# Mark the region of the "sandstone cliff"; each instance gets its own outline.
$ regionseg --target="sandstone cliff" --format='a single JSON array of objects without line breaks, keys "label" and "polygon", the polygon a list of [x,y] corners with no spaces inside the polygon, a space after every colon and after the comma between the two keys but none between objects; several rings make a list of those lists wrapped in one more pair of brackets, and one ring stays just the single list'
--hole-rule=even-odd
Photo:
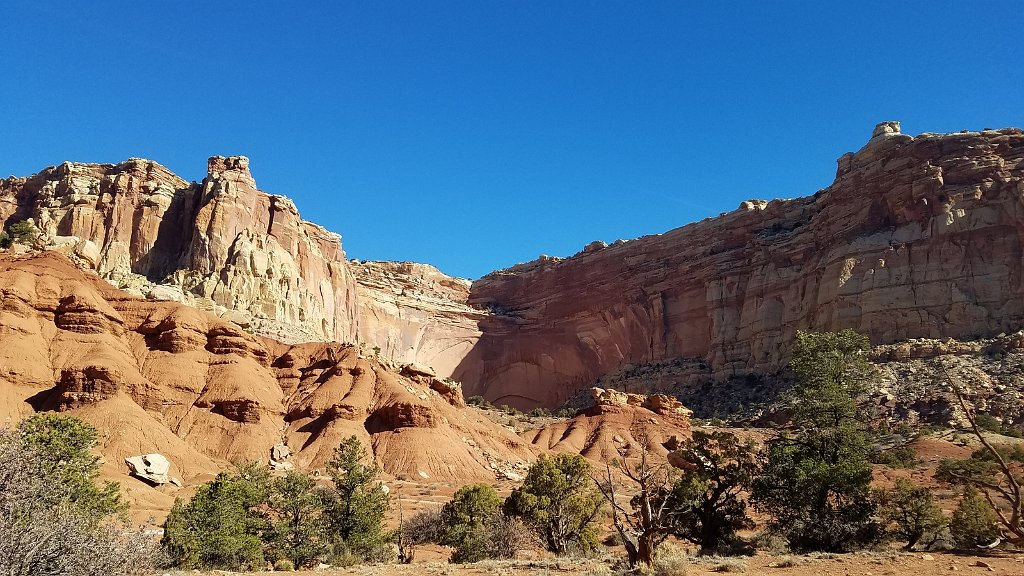
[{"label": "sandstone cliff", "polygon": [[0,179],[0,221],[33,219],[47,245],[63,250],[117,286],[154,299],[173,299],[252,325],[255,331],[290,341],[326,340],[353,341],[357,331],[355,283],[347,270],[339,236],[301,219],[290,199],[258,191],[244,157],[214,157],[209,160],[208,175],[201,184],[188,183],[153,161],[134,159],[116,165],[64,163],[27,178]]},{"label": "sandstone cliff", "polygon": [[430,366],[442,377],[450,376],[480,338],[479,322],[486,316],[485,312],[472,308],[467,304],[470,288],[470,281],[445,275],[432,266],[408,262],[368,262],[350,261],[349,266],[357,282],[359,329],[358,340],[368,348],[377,347],[380,356],[402,363],[417,363]]},{"label": "sandstone cliff", "polygon": [[501,312],[480,319],[481,337],[453,374],[474,394],[523,407],[560,404],[601,377],[629,366],[676,360],[692,367],[681,372],[708,375],[713,380],[758,373],[773,373],[785,364],[794,332],[799,328],[823,330],[854,328],[869,335],[875,345],[922,337],[969,339],[1014,331],[1024,324],[1024,284],[1021,277],[1022,235],[1024,228],[1024,132],[1016,129],[910,137],[899,133],[898,123],[883,123],[859,152],[842,156],[833,185],[800,200],[747,201],[737,210],[662,234],[606,246],[597,242],[570,259],[548,258],[490,274],[473,284],[468,303]]}]

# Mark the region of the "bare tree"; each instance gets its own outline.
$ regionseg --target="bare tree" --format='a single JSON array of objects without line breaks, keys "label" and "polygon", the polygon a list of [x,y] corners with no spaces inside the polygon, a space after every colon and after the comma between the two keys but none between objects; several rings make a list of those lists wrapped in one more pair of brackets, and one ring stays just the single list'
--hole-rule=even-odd
[{"label": "bare tree", "polygon": [[998,517],[1000,523],[1009,535],[1009,540],[1017,545],[1024,544],[1024,502],[1022,502],[1021,469],[1024,464],[1024,450],[996,446],[986,436],[978,423],[975,408],[967,399],[963,389],[951,376],[944,364],[942,370],[982,448],[966,460],[948,460],[941,463],[938,472],[939,478],[951,483],[974,486],[982,493]]},{"label": "bare tree", "polygon": [[109,518],[90,518],[61,497],[37,454],[20,443],[16,434],[0,430],[0,574],[7,576],[91,576],[100,574],[115,576],[146,573],[152,570],[160,553],[154,537],[140,530],[126,527]]},{"label": "bare tree", "polygon": [[654,465],[649,460],[650,452],[646,441],[641,446],[640,461],[632,466],[623,459],[621,463],[617,460],[613,463],[632,484],[632,488],[635,493],[628,501],[628,509],[619,502],[612,472],[612,465],[606,463],[606,477],[595,481],[604,498],[611,506],[613,524],[624,542],[630,566],[641,564],[649,567],[655,561],[657,547],[670,535],[678,530],[680,518],[691,511],[689,505],[674,498],[672,488],[678,475],[673,468],[666,463]]}]

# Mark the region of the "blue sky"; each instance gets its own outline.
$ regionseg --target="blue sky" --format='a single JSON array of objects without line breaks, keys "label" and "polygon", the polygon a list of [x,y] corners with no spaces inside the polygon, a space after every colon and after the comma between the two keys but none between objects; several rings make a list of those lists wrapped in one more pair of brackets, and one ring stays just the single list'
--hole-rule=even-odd
[{"label": "blue sky", "polygon": [[10,0],[0,5],[2,84],[0,92],[0,174],[26,175],[62,161],[116,162],[132,156],[155,159],[187,179],[202,179],[208,155],[246,154],[260,188],[294,198],[303,216],[341,234],[349,258],[411,260],[432,263],[448,273],[472,278],[543,254],[570,255],[589,242],[659,233],[736,207],[743,199],[805,196],[832,183],[836,158],[863,145],[876,121],[899,119],[908,134],[1024,125],[1024,3],[1016,1],[834,2],[612,2],[467,0],[462,2],[66,2]]}]

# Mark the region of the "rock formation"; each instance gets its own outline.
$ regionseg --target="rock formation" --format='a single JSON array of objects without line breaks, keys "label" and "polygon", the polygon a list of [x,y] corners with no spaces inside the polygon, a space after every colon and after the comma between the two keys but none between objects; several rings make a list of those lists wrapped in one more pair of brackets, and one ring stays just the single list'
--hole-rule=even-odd
[{"label": "rock formation", "polygon": [[661,234],[605,246],[596,243],[569,259],[546,258],[487,275],[472,285],[469,304],[501,312],[480,319],[481,337],[453,374],[466,385],[466,393],[525,407],[559,404],[622,366],[682,360],[717,379],[778,371],[788,359],[789,345],[797,329],[835,330],[849,327],[868,334],[875,345],[917,338],[973,338],[1018,330],[1024,323],[1024,283],[1022,277],[1024,214],[1024,133],[1019,129],[910,136],[899,133],[898,123],[882,123],[861,151],[841,157],[834,184],[803,199],[743,202],[741,209]]},{"label": "rock formation", "polygon": [[547,450],[581,454],[599,463],[606,463],[618,458],[638,458],[644,449],[656,456],[665,457],[678,446],[679,439],[688,437],[690,433],[690,411],[673,398],[662,395],[627,394],[608,389],[594,388],[591,393],[595,404],[570,419],[556,422],[542,428],[524,432],[523,436],[534,445]]},{"label": "rock formation", "polygon": [[[401,364],[416,363],[431,367],[445,387],[449,377],[465,385],[465,393],[522,408],[558,406],[597,384],[634,383],[641,372],[659,373],[658,392],[691,386],[687,404],[709,386],[777,372],[785,365],[795,330],[853,328],[868,334],[875,345],[921,338],[971,339],[1018,331],[1024,324],[1024,288],[1021,274],[1024,179],[1024,132],[1017,129],[907,136],[895,121],[879,124],[863,149],[839,157],[835,183],[811,196],[792,200],[747,200],[735,211],[661,234],[609,245],[595,241],[571,258],[546,258],[490,274],[470,285],[419,263],[345,262],[339,237],[301,219],[290,200],[257,190],[244,157],[212,157],[205,181],[190,185],[154,162],[133,159],[117,165],[64,163],[31,177],[0,180],[0,218],[7,223],[31,217],[43,233],[44,243],[131,293],[155,300],[179,300],[254,332],[284,342],[325,341],[358,342],[364,354]],[[56,376],[62,389],[49,400],[53,406],[72,407],[135,385],[132,373],[84,373],[76,368]],[[117,330],[118,323],[96,303],[71,298],[54,309],[59,327],[72,331]],[[244,422],[263,417],[253,403],[210,398],[223,413]],[[202,337],[184,316],[166,346],[198,342]],[[418,418],[402,411],[393,418]]]},{"label": "rock formation", "polygon": [[415,371],[406,376],[373,358],[363,357],[355,345],[332,343],[285,344],[253,336],[231,322],[177,303],[140,300],[81,270],[61,254],[46,252],[31,257],[0,256],[0,426],[12,423],[37,410],[49,409],[69,412],[95,425],[101,434],[101,450],[106,462],[134,462],[144,473],[147,463],[131,459],[141,454],[163,454],[189,483],[206,478],[236,461],[273,461],[307,469],[322,468],[342,439],[355,434],[370,448],[386,474],[418,480],[491,480],[525,467],[537,451],[510,431],[466,406],[458,385]]},{"label": "rock formation", "polygon": [[359,329],[358,340],[369,348],[376,347],[378,355],[402,363],[417,363],[429,366],[442,376],[450,376],[462,360],[470,351],[480,336],[478,323],[488,314],[467,305],[471,282],[445,275],[432,266],[407,262],[368,262],[350,261],[349,266],[357,282]]},{"label": "rock formation", "polygon": [[208,164],[208,176],[199,184],[186,182],[155,162],[135,158],[117,165],[64,163],[27,178],[12,178],[0,181],[0,221],[33,220],[43,235],[42,242],[74,256],[79,263],[96,271],[117,286],[152,299],[178,300],[244,324],[252,323],[254,331],[289,341],[328,340],[353,341],[357,330],[355,284],[346,267],[339,236],[301,219],[291,200],[259,191],[250,173],[246,157],[212,157]]}]

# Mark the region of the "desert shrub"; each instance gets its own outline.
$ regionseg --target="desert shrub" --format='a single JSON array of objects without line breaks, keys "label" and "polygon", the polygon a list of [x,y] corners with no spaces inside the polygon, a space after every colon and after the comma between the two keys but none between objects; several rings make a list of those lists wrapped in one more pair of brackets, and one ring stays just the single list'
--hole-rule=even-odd
[{"label": "desert shrub", "polygon": [[560,454],[552,457],[542,455],[530,468],[522,485],[513,491],[502,506],[505,514],[517,517],[533,528],[549,550],[558,554],[564,554],[574,551],[587,552],[597,547],[597,536],[593,524],[602,507],[603,498],[593,487],[590,463],[578,454]]},{"label": "desert shrub", "polygon": [[281,559],[274,563],[274,571],[294,571],[295,567],[294,563],[290,560],[286,559]]},{"label": "desert shrub", "polygon": [[163,545],[176,565],[188,569],[203,569],[248,570],[261,569],[265,564],[262,535],[269,529],[269,520],[264,511],[269,492],[269,473],[267,468],[250,463],[231,472],[222,472],[214,480],[202,485],[188,503],[177,498],[164,525]]},{"label": "desert shrub", "polygon": [[768,441],[764,471],[755,481],[752,497],[756,507],[772,516],[771,529],[783,535],[795,551],[841,551],[865,547],[878,540],[882,530],[874,520],[875,506],[869,496],[872,470],[867,458],[869,451],[866,432],[859,419],[855,398],[876,374],[866,358],[870,347],[866,337],[850,330],[835,333],[798,332],[791,366],[799,381],[788,398],[793,430]]},{"label": "desert shrub", "polygon": [[691,438],[684,442],[676,454],[684,464],[684,472],[672,487],[672,506],[678,511],[679,521],[675,535],[700,546],[703,553],[724,553],[731,544],[737,543],[736,531],[755,527],[747,512],[747,504],[741,494],[751,483],[759,468],[757,451],[752,442],[742,442],[733,434],[726,432],[709,432],[695,430]]},{"label": "desert shrub", "polygon": [[875,464],[879,464],[886,465],[893,468],[912,468],[920,464],[920,460],[913,448],[907,445],[890,448],[885,450],[879,450],[871,454],[870,461]]},{"label": "desert shrub", "polygon": [[478,407],[483,408],[493,408],[492,404],[482,396],[478,395],[474,395],[466,399],[466,403],[469,405]]},{"label": "desert shrub", "polygon": [[[117,494],[97,487],[92,482],[98,472],[98,462],[88,454],[94,443],[95,431],[82,422],[67,417],[51,418],[34,418],[19,431],[0,430],[0,573],[20,576],[54,574],[74,576],[145,574],[151,572],[159,562],[158,549],[154,540],[142,531],[129,528],[122,523],[120,500]],[[60,470],[60,456],[68,457],[69,470]]]},{"label": "desert shrub", "polygon": [[10,248],[13,242],[9,235],[5,232],[0,232],[0,249],[5,249]]},{"label": "desert shrub", "polygon": [[38,232],[35,226],[28,220],[14,222],[8,228],[8,235],[12,241],[24,244],[30,244],[34,242],[38,236]]},{"label": "desert shrub", "polygon": [[898,479],[893,489],[879,491],[876,495],[880,513],[885,521],[895,526],[892,534],[906,543],[906,549],[910,550],[918,543],[924,541],[933,542],[946,526],[947,522],[941,510],[935,503],[930,489],[913,485],[905,479]]},{"label": "desert shrub", "polygon": [[954,511],[949,525],[951,535],[956,546],[962,549],[968,549],[990,544],[999,538],[998,519],[992,507],[978,490],[969,485],[964,488],[963,494],[957,507]]},{"label": "desert shrub", "polygon": [[452,563],[476,562],[487,559],[512,558],[518,550],[528,547],[527,531],[521,521],[504,515],[500,510],[501,500],[492,487],[482,484],[462,486],[441,510],[441,531],[439,543],[455,548],[451,558]]},{"label": "desert shrub", "polygon": [[979,412],[974,415],[977,426],[982,430],[994,433],[1012,437],[1020,438],[1022,435],[1021,431],[1011,426],[1006,425],[1001,421],[990,414]]},{"label": "desert shrub", "polygon": [[551,411],[545,408],[541,407],[537,407],[532,410],[527,415],[533,418],[548,417],[552,416],[551,415]]},{"label": "desert shrub", "polygon": [[333,481],[335,494],[329,510],[330,528],[336,538],[333,548],[335,556],[349,554],[358,556],[368,561],[385,561],[392,552],[390,545],[393,536],[386,533],[384,527],[385,516],[389,508],[389,496],[379,477],[380,471],[375,463],[364,464],[368,455],[355,435],[343,440],[326,467]]},{"label": "desert shrub", "polygon": [[688,569],[689,559],[685,549],[669,542],[663,542],[657,547],[656,558],[651,566],[650,572],[651,576],[686,576]]}]

